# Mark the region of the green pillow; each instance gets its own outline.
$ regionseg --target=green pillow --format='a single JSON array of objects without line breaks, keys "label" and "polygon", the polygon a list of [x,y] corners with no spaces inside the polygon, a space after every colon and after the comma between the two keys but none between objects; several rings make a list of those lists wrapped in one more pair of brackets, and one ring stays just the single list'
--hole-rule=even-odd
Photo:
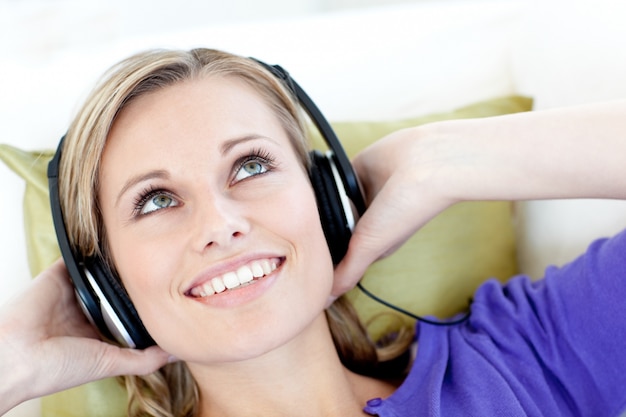
[{"label": "green pillow", "polygon": [[54,151],[32,152],[25,151],[0,143],[0,158],[10,168],[24,179],[26,184],[23,205],[24,222],[29,268],[33,277],[57,259],[60,255],[50,209],[47,176],[47,165],[53,155]]},{"label": "green pillow", "polygon": [[[453,206],[427,224],[393,255],[372,265],[363,279],[364,286],[379,296],[417,314],[447,317],[465,309],[471,296],[478,285],[490,276],[504,280],[517,272],[511,202],[468,202]],[[50,214],[46,170],[53,151],[29,152],[6,145],[0,145],[0,158],[26,181],[24,204],[25,228],[30,271],[34,276],[60,256]],[[532,110],[532,99],[513,96],[482,102],[451,112],[397,121],[373,122],[346,122],[332,124],[350,157],[369,144],[391,132],[403,128],[440,120],[493,116]],[[126,393],[113,378],[78,387],[42,399],[42,417],[125,416]],[[366,322],[390,310],[371,300],[355,288],[348,295],[354,303],[361,318]],[[374,339],[378,337],[387,326],[384,320],[377,320],[368,328]],[[403,324],[414,325],[411,319],[402,317]]]}]

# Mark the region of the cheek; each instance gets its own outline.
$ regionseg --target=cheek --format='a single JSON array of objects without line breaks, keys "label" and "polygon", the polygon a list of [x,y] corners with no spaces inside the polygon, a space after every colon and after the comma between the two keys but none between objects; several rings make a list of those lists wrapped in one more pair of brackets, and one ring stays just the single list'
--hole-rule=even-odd
[{"label": "cheek", "polygon": [[178,269],[177,265],[173,264],[174,260],[181,259],[175,246],[169,245],[165,246],[157,240],[152,240],[143,234],[139,236],[133,233],[114,233],[109,233],[109,245],[113,262],[119,274],[120,278],[132,301],[142,318],[150,316],[142,313],[145,309],[145,305],[155,305],[149,300],[153,301],[170,293],[170,287],[174,271]]},{"label": "cheek", "polygon": [[[179,259],[179,256],[165,256],[163,244],[152,244],[153,240],[149,239],[143,234],[139,235],[121,227],[115,228],[107,227],[107,239],[111,257],[119,276],[120,280],[140,318],[152,337],[156,338],[159,332],[157,331],[161,326],[171,329],[177,329],[176,322],[172,321],[174,316],[173,311],[168,310],[167,314],[163,314],[169,305],[165,297],[169,297],[171,293],[170,289],[172,273],[177,267],[171,264],[172,260]],[[175,249],[169,246],[167,255],[172,255]]]},{"label": "cheek", "polygon": [[164,250],[144,244],[128,247],[118,246],[118,254],[114,259],[121,281],[129,296],[132,303],[149,333],[159,343],[173,339],[180,339],[189,334],[190,330],[180,325],[186,321],[173,300],[177,295],[172,286],[176,273],[182,265],[174,262],[182,258],[170,247]]},{"label": "cheek", "polygon": [[[313,283],[317,286],[315,290],[323,293],[332,287],[333,267],[330,251],[322,227],[314,193],[309,184],[307,183],[302,185],[297,194],[293,195],[283,201],[283,206],[287,209],[282,211],[282,215],[276,215],[277,221],[276,230],[282,230],[283,236],[289,236],[296,249],[296,261],[298,262],[304,276],[309,276],[306,283]],[[324,298],[330,294],[322,294]]]},{"label": "cheek", "polygon": [[[280,206],[268,207],[268,211],[273,213],[274,223],[274,230],[286,236],[290,236],[302,245],[320,252],[320,256],[329,251],[321,224],[318,208],[314,192],[307,181],[294,188],[297,192],[286,193],[281,200]],[[276,210],[276,207],[282,207],[282,210]]]}]

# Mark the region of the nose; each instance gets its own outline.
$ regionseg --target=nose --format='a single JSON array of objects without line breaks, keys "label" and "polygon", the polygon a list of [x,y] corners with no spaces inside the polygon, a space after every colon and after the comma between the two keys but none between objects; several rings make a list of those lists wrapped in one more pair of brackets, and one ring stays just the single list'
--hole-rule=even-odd
[{"label": "nose", "polygon": [[193,210],[190,235],[193,236],[193,245],[195,249],[202,252],[209,248],[225,248],[247,235],[250,230],[250,222],[247,214],[245,205],[232,199],[225,195],[211,194],[197,201]]}]

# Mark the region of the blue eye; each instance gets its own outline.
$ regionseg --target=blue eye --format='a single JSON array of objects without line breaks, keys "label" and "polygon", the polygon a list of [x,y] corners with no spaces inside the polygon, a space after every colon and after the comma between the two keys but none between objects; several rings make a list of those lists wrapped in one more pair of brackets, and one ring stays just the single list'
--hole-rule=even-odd
[{"label": "blue eye", "polygon": [[260,162],[256,160],[249,160],[241,165],[235,176],[235,180],[238,181],[242,180],[246,178],[261,174],[267,172],[268,170],[266,166]]},{"label": "blue eye", "polygon": [[177,206],[179,203],[170,195],[159,190],[152,190],[154,191],[147,190],[135,204],[135,210],[137,214],[144,215],[166,208]]},{"label": "blue eye", "polygon": [[234,180],[236,182],[268,172],[275,168],[275,160],[270,154],[262,150],[256,149],[247,155],[239,159],[235,166],[236,166]]}]

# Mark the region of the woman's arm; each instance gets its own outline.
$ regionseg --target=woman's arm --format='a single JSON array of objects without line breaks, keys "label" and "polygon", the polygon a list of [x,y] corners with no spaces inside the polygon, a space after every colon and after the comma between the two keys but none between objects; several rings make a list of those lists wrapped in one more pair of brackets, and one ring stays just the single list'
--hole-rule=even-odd
[{"label": "woman's arm", "polygon": [[442,183],[433,185],[454,200],[523,200],[551,198],[613,198],[622,199],[626,197],[626,117],[626,101],[614,102],[544,111],[521,113],[514,115],[437,124],[432,126],[433,141],[446,142],[448,151],[440,155],[449,170],[436,178]]},{"label": "woman's arm", "polygon": [[65,266],[60,260],[36,277],[28,289],[0,308],[0,374],[2,378],[0,385],[0,416],[21,402],[99,379],[125,374],[147,374],[157,369],[168,361],[168,354],[156,346],[143,351],[120,348],[101,341],[77,305]]},{"label": "woman's arm", "polygon": [[371,263],[393,252],[424,224],[446,208],[460,201],[477,200],[517,200],[567,198],[601,198],[626,199],[626,100],[590,105],[478,119],[446,121],[398,131],[380,140],[357,156],[353,163],[364,188],[369,207],[355,229],[347,255],[337,268],[334,294],[338,296],[353,287]]}]

